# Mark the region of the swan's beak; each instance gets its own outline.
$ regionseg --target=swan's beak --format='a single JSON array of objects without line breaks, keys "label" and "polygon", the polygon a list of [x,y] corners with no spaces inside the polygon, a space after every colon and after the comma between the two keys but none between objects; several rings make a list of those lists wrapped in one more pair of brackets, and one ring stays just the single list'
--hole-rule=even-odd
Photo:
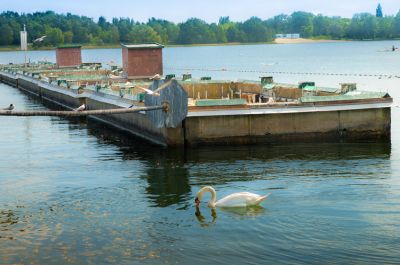
[{"label": "swan's beak", "polygon": [[198,207],[200,203],[200,199],[199,201],[198,197],[196,197],[195,200],[196,207]]}]

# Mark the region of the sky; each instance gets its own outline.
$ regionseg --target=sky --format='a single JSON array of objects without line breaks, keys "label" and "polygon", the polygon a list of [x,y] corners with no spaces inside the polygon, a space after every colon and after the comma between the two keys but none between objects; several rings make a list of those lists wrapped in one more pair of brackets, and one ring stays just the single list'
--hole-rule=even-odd
[{"label": "sky", "polygon": [[194,17],[202,19],[208,22],[218,22],[219,17],[224,16],[229,16],[232,21],[244,21],[250,17],[255,16],[266,19],[282,13],[286,14],[290,14],[295,11],[307,11],[316,14],[322,14],[328,16],[338,16],[351,18],[353,14],[364,12],[374,13],[379,2],[382,7],[384,15],[395,15],[400,9],[400,1],[398,0],[321,0],[139,0],[120,0],[116,1],[108,0],[0,0],[0,12],[7,11],[15,11],[21,13],[29,13],[40,11],[52,10],[58,13],[69,13],[88,16],[97,20],[99,16],[103,16],[110,20],[114,17],[128,17],[141,22],[145,22],[152,17],[165,19],[176,23],[185,21],[189,18]]}]

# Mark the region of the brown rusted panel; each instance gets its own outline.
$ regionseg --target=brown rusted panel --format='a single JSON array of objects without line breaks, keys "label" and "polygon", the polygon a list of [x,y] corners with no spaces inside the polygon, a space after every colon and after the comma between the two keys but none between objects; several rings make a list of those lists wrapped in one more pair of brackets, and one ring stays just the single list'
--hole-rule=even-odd
[{"label": "brown rusted panel", "polygon": [[60,67],[70,67],[77,66],[81,65],[82,61],[81,54],[81,49],[79,48],[57,48],[56,52],[56,56],[57,66]]},{"label": "brown rusted panel", "polygon": [[163,73],[162,53],[162,49],[133,49],[123,48],[123,69],[129,78],[142,77],[150,77],[156,74],[162,75]]},{"label": "brown rusted panel", "polygon": [[303,92],[302,89],[296,88],[292,88],[276,86],[273,89],[274,92],[276,97],[280,97],[293,99],[297,99],[301,97]]}]

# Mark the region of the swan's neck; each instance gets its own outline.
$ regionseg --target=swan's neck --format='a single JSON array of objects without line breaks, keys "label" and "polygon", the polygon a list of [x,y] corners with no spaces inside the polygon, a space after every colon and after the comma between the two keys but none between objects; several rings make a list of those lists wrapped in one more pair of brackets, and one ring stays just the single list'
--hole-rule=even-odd
[{"label": "swan's neck", "polygon": [[209,191],[211,194],[211,199],[208,203],[208,204],[211,208],[215,208],[215,204],[217,199],[217,195],[215,189],[211,187],[205,187],[205,191]]}]

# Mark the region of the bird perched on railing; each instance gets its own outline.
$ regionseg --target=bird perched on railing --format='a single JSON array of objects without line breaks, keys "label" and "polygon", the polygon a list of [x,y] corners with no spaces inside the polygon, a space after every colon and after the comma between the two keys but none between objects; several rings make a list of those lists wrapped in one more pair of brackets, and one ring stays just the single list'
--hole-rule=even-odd
[{"label": "bird perched on railing", "polygon": [[75,111],[82,111],[86,109],[86,108],[85,104],[82,105],[77,108],[73,110]]},{"label": "bird perched on railing", "polygon": [[9,107],[1,109],[4,110],[9,110],[10,111],[14,109],[14,105],[12,104],[10,104]]}]

